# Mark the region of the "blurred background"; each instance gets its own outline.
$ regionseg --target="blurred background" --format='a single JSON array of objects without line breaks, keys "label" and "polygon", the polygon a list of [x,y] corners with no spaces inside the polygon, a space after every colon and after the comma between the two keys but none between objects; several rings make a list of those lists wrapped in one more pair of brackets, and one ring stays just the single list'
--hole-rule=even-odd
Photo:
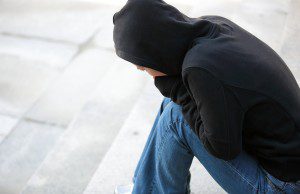
[{"label": "blurred background", "polygon": [[[30,194],[80,194],[112,193],[116,185],[130,183],[136,165],[153,123],[163,97],[155,87],[152,78],[145,72],[137,70],[135,66],[117,57],[114,51],[112,36],[113,25],[111,16],[125,4],[126,0],[0,0],[0,168],[0,194],[15,194],[19,193]],[[190,17],[199,17],[203,15],[220,15],[228,18],[255,35],[273,48],[285,61],[296,78],[300,81],[300,22],[300,0],[165,0]],[[225,193],[214,181],[198,161],[194,160],[191,169],[192,175],[191,188],[193,193]]]}]

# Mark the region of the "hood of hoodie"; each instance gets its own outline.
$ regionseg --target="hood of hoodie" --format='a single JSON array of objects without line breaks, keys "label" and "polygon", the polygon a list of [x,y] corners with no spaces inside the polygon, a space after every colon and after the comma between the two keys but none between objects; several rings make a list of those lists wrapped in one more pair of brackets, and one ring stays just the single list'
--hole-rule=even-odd
[{"label": "hood of hoodie", "polygon": [[215,24],[201,17],[195,18],[191,18],[182,13],[174,7],[161,0],[128,0],[126,4],[117,12],[113,16],[113,25],[114,23],[113,36],[114,43],[116,53],[119,57],[136,65],[151,68],[169,75],[176,75],[181,74],[182,63],[186,53],[193,44],[193,40],[199,37],[211,36],[209,34],[213,31]]}]

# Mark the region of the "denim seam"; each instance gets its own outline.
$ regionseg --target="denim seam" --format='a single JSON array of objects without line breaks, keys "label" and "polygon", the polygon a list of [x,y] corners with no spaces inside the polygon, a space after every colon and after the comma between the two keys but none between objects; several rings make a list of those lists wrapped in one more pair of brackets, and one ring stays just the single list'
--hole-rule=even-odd
[{"label": "denim seam", "polygon": [[152,182],[151,186],[149,190],[150,194],[153,193],[154,184],[156,183],[156,176],[154,176],[154,178]]},{"label": "denim seam", "polygon": [[[159,161],[161,157],[161,150],[164,145],[166,141],[166,136],[170,134],[166,133],[162,136],[162,140],[160,144],[159,145],[159,149],[158,147],[159,152],[158,153],[157,161]],[[154,176],[154,178],[151,185],[150,189],[150,193],[152,193],[154,186],[156,182],[157,176]],[[155,166],[155,171],[156,169],[156,164]],[[168,128],[170,126],[169,124]]]},{"label": "denim seam", "polygon": [[292,187],[294,189],[298,191],[300,191],[300,189],[296,187],[291,183],[287,182],[286,185],[288,185]]},{"label": "denim seam", "polygon": [[277,186],[277,185],[273,183],[267,175],[264,175],[264,177],[267,181],[268,184],[272,187],[275,192],[281,192],[279,193],[284,192],[284,189],[283,188],[285,187],[286,183],[284,183],[283,187],[281,188]]},{"label": "denim seam", "polygon": [[[258,191],[258,188],[257,188],[248,181],[245,177],[240,174],[236,168],[233,167],[235,166],[232,166],[229,162],[225,161],[225,163],[239,175],[243,180],[247,182],[247,184],[248,184],[256,191]],[[181,123],[185,125],[186,127],[187,125],[187,124],[183,122],[181,122],[181,121],[177,119],[178,120],[176,120],[172,123],[169,125],[175,125],[177,123]]]},{"label": "denim seam", "polygon": [[[258,188],[257,188],[248,181],[245,177],[240,174],[236,168],[233,167],[235,166],[232,166],[229,162],[225,161],[225,162],[229,167],[230,165],[230,168],[234,170],[243,180],[247,182],[247,184],[249,184],[254,190],[258,191]],[[172,123],[174,126],[174,124],[179,122],[185,125],[188,125],[186,123],[179,121],[181,120],[177,120]]]},{"label": "denim seam", "polygon": [[227,161],[224,162],[233,170],[245,181],[246,181],[247,184],[251,186],[254,190],[258,191],[258,188],[257,188],[253,185],[241,174],[239,172],[236,168]]},{"label": "denim seam", "polygon": [[[272,181],[269,177],[269,175],[273,177],[273,176],[268,173],[265,169],[261,167],[262,172],[263,170],[264,177],[272,188],[274,188],[274,190],[280,192],[284,192],[284,189],[288,183],[289,182],[281,181],[280,179],[280,182],[284,183],[279,186]],[[274,178],[276,179],[275,176]]]},{"label": "denim seam", "polygon": [[[208,139],[211,139],[215,141],[217,141],[221,143],[228,143],[226,144],[230,143],[230,141],[222,140],[215,138],[209,135],[205,135],[208,137],[210,138]],[[176,123],[182,123],[186,126],[191,128],[192,127],[188,124],[179,120],[177,120],[172,123],[174,125]]]},{"label": "denim seam", "polygon": [[[186,124],[186,123],[179,120],[175,120],[174,122],[169,125],[173,126],[177,124],[175,123],[180,124],[182,124],[186,126],[186,127],[190,127],[190,126]],[[192,150],[189,145],[184,144],[186,143],[181,142],[185,147],[186,148],[190,151],[190,154],[191,152],[194,156],[194,154]]]},{"label": "denim seam", "polygon": [[188,176],[187,174],[186,180],[190,180],[185,182],[187,183],[187,184],[186,191],[187,191],[186,194],[191,194],[190,186],[191,178],[191,174],[189,170]]}]

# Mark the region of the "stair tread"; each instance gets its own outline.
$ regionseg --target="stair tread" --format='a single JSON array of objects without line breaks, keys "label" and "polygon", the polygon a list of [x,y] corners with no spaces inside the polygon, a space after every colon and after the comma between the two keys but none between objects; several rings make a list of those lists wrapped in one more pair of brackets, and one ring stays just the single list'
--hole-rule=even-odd
[{"label": "stair tread", "polygon": [[28,182],[22,193],[41,193],[45,194],[50,193],[73,193],[81,193],[88,183],[92,175],[116,136],[124,121],[127,117],[139,96],[146,80],[146,76],[129,65],[120,62],[106,73],[101,82],[90,98],[85,104],[77,116],[73,120],[67,129],[41,165]]},{"label": "stair tread", "polygon": [[[86,189],[84,194],[101,193],[112,193],[116,185],[124,185],[128,184],[132,181],[132,177],[139,158],[153,124],[156,115],[163,99],[160,93],[153,93],[153,83],[149,82],[145,90],[128,118],[121,129],[108,152],[106,154]],[[194,159],[191,169],[192,176],[191,185],[192,191],[206,191],[214,193],[224,193],[221,187],[216,183],[197,159]]]}]

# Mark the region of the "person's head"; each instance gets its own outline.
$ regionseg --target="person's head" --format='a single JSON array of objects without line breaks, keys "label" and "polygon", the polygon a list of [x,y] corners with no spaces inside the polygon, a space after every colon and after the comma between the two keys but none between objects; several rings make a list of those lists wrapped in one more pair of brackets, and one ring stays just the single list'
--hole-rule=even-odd
[{"label": "person's head", "polygon": [[134,66],[136,66],[138,70],[145,71],[154,78],[154,77],[159,76],[164,76],[168,75],[161,72],[150,68],[137,65]]},{"label": "person's head", "polygon": [[213,25],[207,20],[200,18],[191,18],[182,13],[176,8],[173,6],[168,4],[162,0],[128,0],[122,8],[114,14],[112,19],[114,24],[113,35],[114,46],[116,54],[121,58],[133,64],[139,65],[143,69],[147,71],[150,75],[152,74],[163,73],[169,76],[182,74],[182,68],[186,54],[193,46],[197,38],[208,35]]},{"label": "person's head", "polygon": [[176,75],[181,74],[181,68],[184,56],[190,43],[197,33],[189,19],[176,8],[160,0],[128,0],[124,7],[113,15],[113,25],[114,23],[113,38],[115,47],[115,51],[118,56],[130,62],[139,66],[150,74],[159,72],[169,75]]}]

